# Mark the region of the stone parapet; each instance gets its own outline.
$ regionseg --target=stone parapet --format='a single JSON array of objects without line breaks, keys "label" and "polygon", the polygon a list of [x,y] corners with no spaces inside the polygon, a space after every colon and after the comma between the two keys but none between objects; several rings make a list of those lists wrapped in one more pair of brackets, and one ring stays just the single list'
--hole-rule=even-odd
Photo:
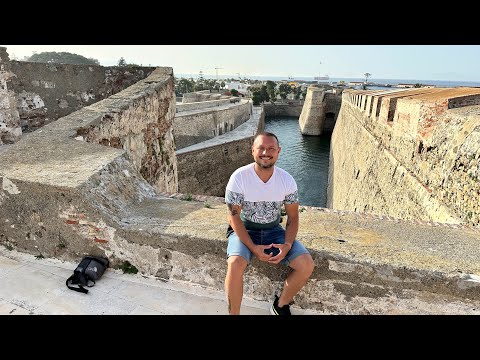
[{"label": "stone parapet", "polygon": [[180,113],[188,111],[193,111],[206,109],[213,108],[221,106],[229,105],[231,103],[235,102],[234,99],[238,99],[239,102],[240,100],[241,99],[237,98],[232,99],[228,98],[229,99],[213,100],[206,101],[187,103],[183,103],[177,104],[176,109],[176,113]]},{"label": "stone parapet", "polygon": [[[175,193],[156,193],[124,155],[119,155],[76,188],[54,186],[0,177],[0,232],[3,246],[41,256],[57,258],[77,262],[84,254],[106,255],[115,269],[128,262],[142,273],[166,281],[178,280],[222,291],[226,272],[225,252],[226,248],[227,209],[222,198]],[[300,206],[300,226],[297,238],[311,251],[316,266],[311,278],[295,298],[296,306],[334,314],[399,314],[479,313],[480,295],[480,252],[477,246],[480,228],[449,224],[401,220],[396,218]],[[245,274],[244,294],[254,299],[270,301],[274,293],[280,290],[287,271],[286,267],[268,265],[253,259]]]},{"label": "stone parapet", "polygon": [[250,119],[252,108],[252,104],[250,100],[240,100],[234,103],[228,102],[219,106],[203,108],[177,113],[174,122],[174,128],[175,142],[177,150],[208,140],[229,132],[233,130]]},{"label": "stone parapet", "polygon": [[198,91],[190,93],[184,93],[182,99],[182,103],[190,103],[208,101],[216,99],[222,96],[221,94],[217,93],[210,93],[210,90],[201,90],[203,91]]},{"label": "stone parapet", "polygon": [[[469,223],[476,225],[480,224],[480,146],[478,140],[480,136],[480,123],[479,108],[480,90],[476,88],[421,88],[395,91],[344,91],[341,112],[332,139],[329,187],[327,204],[336,208],[377,213],[428,220]],[[356,185],[354,191],[350,191],[352,174]],[[349,155],[355,153],[355,158]]]}]

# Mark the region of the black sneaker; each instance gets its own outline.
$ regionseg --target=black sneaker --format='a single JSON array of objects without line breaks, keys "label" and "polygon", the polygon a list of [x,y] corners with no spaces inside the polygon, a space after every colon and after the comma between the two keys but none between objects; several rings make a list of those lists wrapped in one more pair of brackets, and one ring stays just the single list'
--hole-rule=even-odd
[{"label": "black sneaker", "polygon": [[273,315],[291,315],[290,309],[290,305],[284,305],[283,307],[279,307],[278,305],[278,301],[279,299],[277,295],[275,295],[275,299],[270,309],[270,313]]}]

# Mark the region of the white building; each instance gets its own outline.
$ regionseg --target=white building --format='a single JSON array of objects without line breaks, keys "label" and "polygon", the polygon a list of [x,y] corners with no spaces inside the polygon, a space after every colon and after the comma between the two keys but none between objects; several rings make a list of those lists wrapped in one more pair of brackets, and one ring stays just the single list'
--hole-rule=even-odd
[{"label": "white building", "polygon": [[248,84],[237,82],[231,82],[225,84],[225,88],[230,90],[234,89],[243,94],[247,94],[247,90],[249,86]]}]

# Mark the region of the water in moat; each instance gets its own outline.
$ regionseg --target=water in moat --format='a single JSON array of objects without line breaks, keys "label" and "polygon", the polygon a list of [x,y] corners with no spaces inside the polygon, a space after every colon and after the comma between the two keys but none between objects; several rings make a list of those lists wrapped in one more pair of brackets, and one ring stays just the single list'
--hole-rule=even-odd
[{"label": "water in moat", "polygon": [[300,205],[322,207],[326,207],[326,200],[328,177],[329,155],[331,133],[319,136],[305,136],[301,134],[299,124],[298,117],[278,116],[276,117],[269,117],[265,119],[265,130],[274,133],[279,138],[281,149],[280,155],[276,165],[282,168],[291,174],[297,182]]}]

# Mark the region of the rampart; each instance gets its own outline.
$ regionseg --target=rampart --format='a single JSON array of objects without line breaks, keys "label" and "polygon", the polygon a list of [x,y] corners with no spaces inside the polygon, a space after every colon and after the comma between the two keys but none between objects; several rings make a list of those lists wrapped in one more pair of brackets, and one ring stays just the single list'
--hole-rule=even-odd
[{"label": "rampart", "polygon": [[189,111],[183,111],[176,114],[174,124],[174,133],[176,146],[177,150],[211,139],[231,131],[249,119],[251,115],[251,101],[243,100],[237,103],[231,103],[230,100],[226,103],[219,106],[211,101],[200,102],[200,104],[206,103],[211,106],[205,108],[204,106],[200,105],[196,109]]},{"label": "rampart", "polygon": [[333,132],[338,116],[340,112],[342,102],[342,98],[341,93],[325,93],[325,106],[324,110],[325,112],[325,116],[323,128],[322,132],[330,134]]},{"label": "rampart", "polygon": [[[175,175],[166,170],[180,168],[182,149],[174,153],[173,124],[175,101],[172,68],[158,68],[147,78],[106,99],[75,112],[22,137],[0,153],[0,243],[8,249],[15,249],[40,256],[59,258],[75,262],[86,254],[107,255],[113,267],[119,268],[127,262],[144,274],[166,281],[179,280],[219,290],[223,289],[226,267],[225,263],[227,210],[222,197],[192,196],[172,191]],[[480,272],[479,227],[402,219],[301,206],[299,238],[311,252],[316,266],[311,279],[295,298],[295,306],[338,314],[480,314]],[[255,299],[271,301],[274,292],[279,290],[288,269],[280,271],[254,258],[245,275],[245,295]],[[261,125],[264,113],[255,107],[249,120],[233,131],[221,136],[225,138],[245,129],[246,146]],[[218,136],[218,144],[205,148],[207,156],[232,155],[236,150],[235,140],[226,146]],[[149,174],[145,160],[152,161],[167,172],[161,177],[161,170]],[[355,106],[343,106],[338,120],[345,126],[344,110]],[[226,157],[223,165],[237,159]],[[202,182],[215,181],[209,177]]]},{"label": "rampart", "polygon": [[218,100],[210,100],[197,102],[187,103],[177,103],[176,110],[177,113],[185,112],[186,111],[190,111],[201,110],[209,108],[209,109],[222,106],[228,105],[237,101],[240,101],[240,98],[233,98],[228,97]]},{"label": "rampart", "polygon": [[225,97],[225,96],[220,93],[210,93],[210,90],[201,90],[203,91],[198,91],[190,93],[184,93],[182,99],[182,103],[188,103],[201,102],[214,100],[218,100]]},{"label": "rampart", "polygon": [[[106,67],[95,65],[79,65],[29,62],[9,60],[6,48],[0,48],[0,64],[4,69],[0,76],[6,91],[10,92],[9,101],[16,104],[9,109],[16,109],[19,118],[14,126],[11,120],[6,122],[0,118],[0,126],[9,129],[20,128],[23,133],[30,132],[71,113],[108,97],[147,77],[156,68],[135,66],[119,67]],[[4,99],[6,94],[0,94],[0,99]],[[3,141],[10,144],[13,140]],[[19,138],[18,134],[15,141]]]},{"label": "rampart", "polygon": [[[243,123],[231,131],[201,143],[180,149],[176,152],[178,168],[179,188],[179,192],[184,193],[217,196],[224,196],[226,185],[231,174],[239,167],[252,162],[251,151],[254,136],[260,131],[264,130],[264,113],[263,109],[260,105],[259,107],[253,107],[249,120]],[[246,102],[250,106],[252,102]]]},{"label": "rampart", "polygon": [[480,222],[480,115],[480,88],[426,88],[396,91],[344,91],[341,110],[332,137],[330,158],[327,206],[336,209],[384,214],[400,218],[453,223],[467,223],[478,226]]},{"label": "rampart", "polygon": [[299,117],[299,124],[302,135],[321,135],[323,131],[325,120],[325,90],[315,87],[308,87],[305,102],[302,111]]},{"label": "rampart", "polygon": [[[326,133],[330,134],[333,130],[341,107],[341,96],[337,94],[327,93],[322,88],[311,87],[307,92],[306,100],[289,100],[285,102],[265,103],[263,105],[266,117],[290,116],[299,118],[299,127],[305,131],[304,135],[318,135]],[[317,94],[323,94],[312,103],[311,98],[312,90]],[[307,131],[306,126],[306,120],[308,117],[308,127],[312,129]]]},{"label": "rampart", "polygon": [[285,103],[278,102],[272,103],[264,103],[263,105],[266,117],[287,116],[291,116],[296,117],[300,116],[304,104],[303,100],[285,100]]}]

